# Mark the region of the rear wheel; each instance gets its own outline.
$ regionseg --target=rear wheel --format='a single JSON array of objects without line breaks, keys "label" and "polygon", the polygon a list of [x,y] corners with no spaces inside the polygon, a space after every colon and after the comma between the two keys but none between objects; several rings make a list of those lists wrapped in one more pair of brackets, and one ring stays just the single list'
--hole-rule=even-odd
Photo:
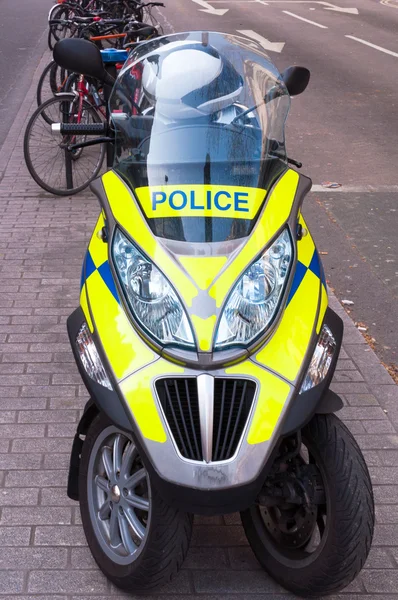
[{"label": "rear wheel", "polygon": [[149,475],[142,462],[138,451],[131,437],[114,426],[100,414],[92,423],[84,442],[79,473],[79,484],[80,506],[83,525],[89,547],[97,563],[106,576],[121,589],[137,593],[149,591],[170,581],[180,568],[188,550],[192,527],[192,517],[167,506],[151,483]]},{"label": "rear wheel", "polygon": [[[281,462],[272,476],[273,484],[267,480],[259,505],[242,513],[242,521],[249,542],[257,558],[265,570],[285,588],[300,596],[309,597],[331,594],[345,588],[357,575],[363,567],[370,549],[374,526],[374,506],[372,489],[369,474],[360,449],[349,431],[335,415],[316,415],[302,431],[302,440],[299,452],[295,457]],[[277,488],[283,493],[278,499]]]}]

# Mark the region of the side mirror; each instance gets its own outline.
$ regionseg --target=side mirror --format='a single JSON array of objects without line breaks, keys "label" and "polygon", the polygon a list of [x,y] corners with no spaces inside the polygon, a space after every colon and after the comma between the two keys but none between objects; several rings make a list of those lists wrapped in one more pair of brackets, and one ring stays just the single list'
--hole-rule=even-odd
[{"label": "side mirror", "polygon": [[107,71],[105,70],[100,51],[96,45],[89,41],[82,39],[67,38],[59,41],[55,44],[53,54],[54,61],[60,66],[65,69],[73,72],[97,79],[103,82],[113,85],[114,81]]},{"label": "side mirror", "polygon": [[300,94],[305,91],[308,85],[310,78],[310,72],[307,68],[303,67],[296,66],[292,66],[285,69],[281,75],[283,81],[288,91],[290,96],[295,96]]}]

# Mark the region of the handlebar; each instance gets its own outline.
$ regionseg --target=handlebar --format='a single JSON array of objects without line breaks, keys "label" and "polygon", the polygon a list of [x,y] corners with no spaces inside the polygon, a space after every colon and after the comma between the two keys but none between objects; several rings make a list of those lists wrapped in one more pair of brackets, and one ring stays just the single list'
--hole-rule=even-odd
[{"label": "handlebar", "polygon": [[105,135],[108,130],[108,125],[105,123],[77,124],[69,123],[54,123],[51,126],[52,132],[54,135],[59,134],[63,135],[67,134],[72,135]]}]

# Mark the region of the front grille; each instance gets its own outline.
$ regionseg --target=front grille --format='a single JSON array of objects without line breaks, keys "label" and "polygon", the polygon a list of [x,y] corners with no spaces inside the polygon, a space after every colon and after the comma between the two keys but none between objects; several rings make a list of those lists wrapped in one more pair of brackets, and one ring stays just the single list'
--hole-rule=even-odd
[{"label": "front grille", "polygon": [[156,384],[157,393],[167,421],[175,441],[182,456],[189,459],[202,461],[203,458],[202,453],[198,399],[197,384],[196,378],[177,378],[175,379],[166,379],[158,380]]},{"label": "front grille", "polygon": [[237,448],[249,416],[255,393],[256,387],[254,382],[246,380],[222,379],[215,379],[214,402],[214,421],[213,444],[213,452],[212,461],[218,461],[227,460],[233,456]]},{"label": "front grille", "polygon": [[[212,462],[222,461],[231,458],[235,453],[248,419],[255,395],[256,385],[253,381],[215,378],[214,391],[214,405],[212,441]],[[175,442],[182,456],[192,460],[199,461],[203,460],[199,404],[196,378],[168,378],[157,380],[156,385],[157,394],[167,422]]]}]

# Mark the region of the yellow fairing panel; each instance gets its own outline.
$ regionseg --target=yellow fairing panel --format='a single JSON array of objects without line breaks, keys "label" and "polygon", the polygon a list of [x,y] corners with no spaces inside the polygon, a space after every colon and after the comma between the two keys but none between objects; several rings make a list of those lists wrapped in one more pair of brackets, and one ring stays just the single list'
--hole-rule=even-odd
[{"label": "yellow fairing panel", "polygon": [[192,302],[198,291],[196,287],[173,260],[160,243],[156,240],[142,216],[137,205],[128,189],[122,181],[113,171],[109,171],[102,178],[103,184],[106,192],[110,207],[115,218],[125,230],[134,234],[134,238],[137,243],[154,262],[167,276],[178,290],[188,306],[192,306]]},{"label": "yellow fairing panel", "polygon": [[235,258],[222,273],[210,289],[210,294],[216,301],[217,307],[220,307],[235,281],[245,268],[249,265],[287,220],[290,214],[296,191],[299,179],[299,175],[295,171],[289,170],[279,180],[266,203],[264,211],[254,230],[244,246]]},{"label": "yellow fairing panel", "polygon": [[[318,256],[311,236],[309,233],[297,243],[298,261],[286,307],[281,320],[272,337],[256,356],[256,360],[260,363],[276,372],[288,380],[294,382],[299,374],[309,346],[317,318],[321,285],[321,269]],[[300,223],[306,228],[304,220],[300,215]]]},{"label": "yellow fairing panel", "polygon": [[171,217],[201,217],[247,219],[253,219],[257,213],[266,195],[266,191],[262,189],[233,186],[205,185],[182,185],[176,186],[165,185],[161,186],[135,188],[135,192],[145,213],[148,218]]},{"label": "yellow fairing panel", "polygon": [[254,415],[251,424],[248,434],[247,440],[249,444],[258,444],[269,440],[273,435],[278,422],[282,414],[283,409],[288,398],[291,386],[272,373],[265,370],[251,361],[252,360],[248,360],[238,365],[225,370],[226,374],[254,377],[260,382],[260,388]]},{"label": "yellow fairing panel", "polygon": [[206,319],[203,319],[195,315],[191,315],[191,320],[195,330],[199,345],[199,349],[202,351],[207,352],[211,350],[211,345],[213,333],[216,322],[216,315],[213,315]]},{"label": "yellow fairing panel", "polygon": [[152,390],[152,383],[155,378],[162,375],[178,375],[183,373],[184,369],[176,365],[173,365],[162,359],[158,359],[157,361],[140,370],[140,371],[123,381],[120,387],[142,435],[147,439],[152,440],[156,442],[163,443],[167,440],[167,435],[160,418]]},{"label": "yellow fairing panel", "polygon": [[101,215],[89,246],[85,262],[86,286],[90,308],[96,331],[100,337],[103,347],[116,378],[120,380],[150,362],[155,360],[156,356],[142,340],[132,327],[120,303],[117,291],[113,280],[108,261],[107,244],[97,237],[96,231],[103,226],[103,219]]}]

